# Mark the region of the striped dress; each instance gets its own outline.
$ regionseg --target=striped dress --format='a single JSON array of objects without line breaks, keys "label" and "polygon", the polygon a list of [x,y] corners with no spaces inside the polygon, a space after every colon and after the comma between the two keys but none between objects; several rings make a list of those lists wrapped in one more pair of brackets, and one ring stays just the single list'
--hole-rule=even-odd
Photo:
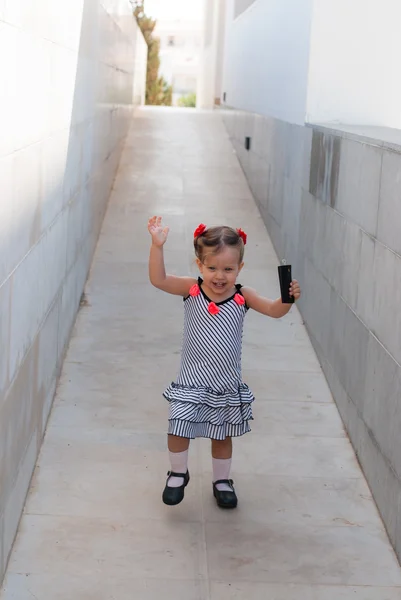
[{"label": "striped dress", "polygon": [[170,404],[168,433],[187,438],[206,437],[223,441],[228,436],[239,436],[251,430],[247,421],[252,420],[252,404],[254,396],[246,384],[242,382],[241,371],[241,360],[243,325],[244,318],[248,309],[241,291],[241,285],[237,285],[235,294],[223,302],[214,303],[207,297],[202,288],[202,279],[198,278],[198,285],[193,286],[189,296],[184,299],[184,330],[181,363],[177,379],[167,388],[163,394]]}]

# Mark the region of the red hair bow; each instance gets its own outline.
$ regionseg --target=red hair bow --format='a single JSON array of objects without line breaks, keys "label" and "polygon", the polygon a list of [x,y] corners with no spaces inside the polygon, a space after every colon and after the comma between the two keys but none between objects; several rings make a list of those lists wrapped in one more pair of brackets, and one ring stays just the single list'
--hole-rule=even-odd
[{"label": "red hair bow", "polygon": [[195,230],[194,233],[194,238],[198,237],[199,236],[205,232],[207,228],[202,222]]},{"label": "red hair bow", "polygon": [[238,235],[242,238],[244,245],[246,244],[247,240],[247,235],[240,227],[237,231]]}]

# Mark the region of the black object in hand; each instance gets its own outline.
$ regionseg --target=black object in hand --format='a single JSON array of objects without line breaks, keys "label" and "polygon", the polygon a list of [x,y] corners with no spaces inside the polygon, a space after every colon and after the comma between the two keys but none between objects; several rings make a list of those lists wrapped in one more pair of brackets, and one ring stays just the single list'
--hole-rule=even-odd
[{"label": "black object in hand", "polygon": [[278,266],[279,279],[280,283],[281,299],[284,304],[291,304],[295,301],[294,297],[290,295],[290,287],[292,280],[292,270],[290,265],[283,264],[283,265]]}]

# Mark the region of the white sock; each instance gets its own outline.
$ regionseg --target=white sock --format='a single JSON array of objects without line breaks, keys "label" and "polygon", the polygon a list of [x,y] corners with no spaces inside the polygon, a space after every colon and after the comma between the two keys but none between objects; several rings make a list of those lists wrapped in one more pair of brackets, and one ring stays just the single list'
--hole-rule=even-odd
[{"label": "white sock", "polygon": [[[170,462],[171,466],[171,471],[184,474],[187,472],[188,456],[188,450],[181,452],[173,452],[169,451]],[[167,483],[168,487],[180,487],[184,482],[184,477],[173,477],[175,476],[169,478]]]},{"label": "white sock", "polygon": [[[223,479],[229,479],[230,472],[232,459],[231,458],[227,459],[220,459],[212,458],[213,472],[213,482]],[[220,491],[233,491],[228,484],[217,484],[216,488]]]}]

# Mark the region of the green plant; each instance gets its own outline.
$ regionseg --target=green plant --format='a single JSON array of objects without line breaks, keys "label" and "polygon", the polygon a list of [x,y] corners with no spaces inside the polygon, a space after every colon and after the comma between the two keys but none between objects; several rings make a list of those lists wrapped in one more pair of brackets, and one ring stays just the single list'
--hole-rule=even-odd
[{"label": "green plant", "polygon": [[146,84],[146,94],[145,103],[148,105],[158,105],[171,106],[172,102],[172,88],[163,77],[159,75],[160,60],[159,56],[160,44],[159,40],[153,37],[153,32],[156,25],[156,21],[150,17],[146,16],[144,8],[144,0],[140,0],[133,2],[134,8],[133,13],[141,30],[148,47],[147,75]]},{"label": "green plant", "polygon": [[178,105],[181,107],[196,107],[196,94],[194,93],[190,93],[189,95],[183,96],[178,99]]}]

